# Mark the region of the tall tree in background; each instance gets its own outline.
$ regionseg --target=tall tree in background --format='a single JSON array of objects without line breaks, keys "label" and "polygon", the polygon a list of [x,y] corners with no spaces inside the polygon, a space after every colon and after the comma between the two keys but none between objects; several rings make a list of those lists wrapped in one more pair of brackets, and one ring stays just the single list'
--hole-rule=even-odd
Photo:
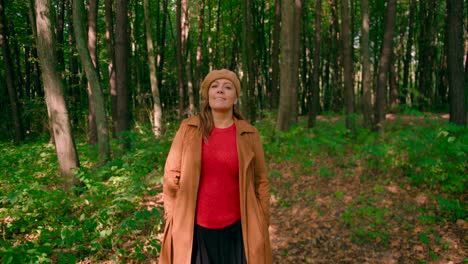
[{"label": "tall tree in background", "polygon": [[369,47],[369,11],[368,0],[361,0],[362,26],[361,44],[362,64],[362,93],[363,93],[361,101],[362,105],[363,116],[364,122],[364,126],[368,128],[372,126],[372,116],[371,81],[371,77],[370,64],[371,66]]},{"label": "tall tree in background", "polygon": [[115,51],[114,46],[115,42],[114,37],[114,25],[113,4],[113,0],[105,0],[105,25],[106,31],[105,35],[107,46],[108,71],[109,87],[109,91],[111,99],[111,115],[113,119],[113,131],[115,132],[116,127],[117,107],[117,90],[116,86],[115,65]]},{"label": "tall tree in background", "polygon": [[[98,0],[88,0],[88,23],[87,46],[89,53],[93,66],[98,72],[97,61],[97,33],[96,29],[97,23],[98,4]],[[89,108],[88,117],[88,140],[90,144],[95,145],[98,143],[98,136],[95,105],[94,97],[92,91],[92,84],[88,77],[87,91],[88,95],[88,110]],[[81,31],[81,28],[78,30],[74,24],[74,29],[77,31]],[[72,0],[74,5],[77,0]],[[73,9],[72,13],[76,14],[75,10]],[[84,18],[84,14],[83,17],[80,13],[80,17]],[[78,36],[77,34],[74,35]]]},{"label": "tall tree in background", "polygon": [[65,180],[64,190],[69,190],[73,185],[77,183],[77,179],[74,174],[74,169],[79,167],[78,157],[70,128],[68,113],[63,95],[63,84],[59,73],[56,68],[57,57],[56,56],[54,28],[51,9],[51,4],[50,0],[35,0],[35,12],[37,32],[37,48],[42,72],[42,76],[50,125],[54,137],[55,145],[60,171]]},{"label": "tall tree in background", "polygon": [[400,90],[400,103],[406,104],[406,101],[409,89],[409,83],[410,83],[409,79],[411,62],[412,56],[414,37],[415,20],[416,6],[416,0],[410,0],[409,16],[408,29],[408,34],[405,55],[403,59],[404,63],[403,67],[403,84]]},{"label": "tall tree in background", "polygon": [[343,55],[344,84],[345,103],[346,125],[347,128],[352,130],[354,129],[354,125],[351,119],[350,115],[354,113],[354,90],[353,69],[352,46],[351,48],[352,41],[350,19],[349,5],[348,0],[341,1],[342,29]]},{"label": "tall tree in background", "polygon": [[65,22],[66,0],[57,0],[55,5],[56,7],[56,30],[55,28],[56,33],[57,49],[58,68],[62,73],[65,68],[64,45],[65,38],[64,37]]},{"label": "tall tree in background", "polygon": [[270,107],[275,110],[278,106],[279,96],[278,97],[279,91],[278,87],[279,85],[279,75],[280,70],[279,66],[280,38],[280,34],[281,26],[280,28],[281,18],[281,0],[275,0],[274,5],[275,14],[274,19],[273,34],[271,52],[272,53],[271,62],[271,71],[270,78],[271,76],[270,87]]},{"label": "tall tree in background", "polygon": [[[204,18],[205,6],[205,0],[200,0],[200,4],[198,6],[198,13],[197,17],[198,33],[197,47],[196,54],[196,61],[195,80],[196,86],[200,86],[202,81],[203,67],[202,62],[203,64],[203,55],[204,45],[203,40],[205,17]],[[198,107],[200,105],[199,100],[194,100]]]},{"label": "tall tree in background", "polygon": [[146,38],[148,58],[148,64],[150,79],[151,90],[153,101],[152,125],[153,129],[153,134],[158,137],[162,134],[162,109],[160,100],[158,84],[156,68],[156,63],[155,52],[153,42],[153,36],[151,27],[150,14],[150,10],[149,0],[144,0],[144,20],[146,32]]},{"label": "tall tree in background", "polygon": [[18,144],[24,140],[24,134],[22,122],[21,117],[21,110],[17,95],[17,91],[15,88],[15,82],[13,72],[13,67],[11,58],[10,53],[9,42],[8,29],[6,24],[5,11],[5,7],[4,0],[0,0],[0,43],[2,50],[5,73],[6,84],[9,96],[10,106],[12,111],[13,123],[15,135],[14,140],[15,144]]},{"label": "tall tree in background", "polygon": [[374,120],[376,128],[381,129],[384,121],[385,121],[387,97],[387,78],[392,56],[393,50],[393,36],[395,27],[396,13],[396,7],[397,3],[396,0],[388,0],[386,14],[384,35],[381,52],[379,63],[377,81],[377,91],[375,111],[375,120]]},{"label": "tall tree in background", "polygon": [[128,18],[127,14],[128,8],[128,0],[116,0],[116,16],[115,39],[115,54],[116,76],[116,116],[114,116],[116,125],[115,130],[117,137],[121,140],[121,149],[126,149],[130,148],[130,142],[126,134],[130,128],[130,106],[129,108],[130,95],[128,85],[129,72],[128,69],[128,60],[129,54],[128,50],[129,46],[129,39],[127,27],[128,27]]},{"label": "tall tree in background", "polygon": [[436,13],[438,9],[438,4],[442,1],[436,0],[428,0],[419,3],[419,19],[420,28],[418,42],[418,52],[417,87],[419,91],[419,96],[415,98],[420,110],[426,109],[433,102],[432,99],[434,83],[434,70],[437,54],[437,50],[435,46],[435,42],[437,31],[433,25],[436,23]]},{"label": "tall tree in background", "polygon": [[169,16],[168,1],[170,0],[160,0],[163,2],[162,17],[162,23],[161,27],[159,31],[157,30],[158,35],[157,36],[158,55],[157,66],[157,70],[159,78],[158,79],[158,86],[161,92],[161,96],[162,96],[163,86],[163,81],[162,83],[163,75],[163,70],[165,59],[166,35],[167,23]]},{"label": "tall tree in background", "polygon": [[186,0],[177,0],[176,13],[176,52],[178,85],[179,101],[179,107],[178,118],[182,120],[185,106],[185,93],[184,76],[185,64],[183,61],[183,55],[184,53],[183,48],[184,44],[183,25],[185,24],[183,12],[183,8],[182,6],[184,2],[186,6]]},{"label": "tall tree in background", "polygon": [[322,0],[316,0],[315,15],[315,35],[313,57],[313,80],[311,98],[309,98],[309,112],[308,127],[314,127],[316,124],[316,118],[318,114],[320,107],[320,97],[319,99],[320,91],[320,84],[319,80],[320,70],[320,54],[321,32],[321,24]]},{"label": "tall tree in background", "polygon": [[448,29],[446,42],[448,54],[447,53],[448,67],[448,77],[450,93],[450,122],[460,125],[467,125],[467,113],[465,95],[466,97],[466,86],[464,78],[463,60],[464,56],[464,47],[463,38],[464,34],[463,29],[463,0],[447,0],[447,31]]},{"label": "tall tree in background", "polygon": [[85,17],[85,13],[83,0],[73,0],[73,20],[75,37],[77,45],[77,49],[88,80],[88,86],[90,86],[89,92],[94,103],[95,117],[98,147],[98,154],[100,163],[103,164],[109,160],[110,155],[109,136],[109,132],[106,117],[105,105],[99,78],[97,71],[93,63],[92,58],[88,49],[84,25]]},{"label": "tall tree in background", "polygon": [[184,71],[187,84],[188,106],[188,115],[190,116],[195,114],[194,90],[193,84],[192,73],[191,52],[189,34],[190,33],[189,14],[188,0],[182,0],[182,18],[181,22],[182,30],[182,44],[183,58],[185,58],[185,62],[183,64],[185,68]]},{"label": "tall tree in background", "polygon": [[252,31],[253,24],[252,23],[252,11],[251,13],[252,4],[251,0],[242,0],[241,5],[243,18],[242,31],[242,66],[244,74],[242,78],[242,85],[246,92],[243,98],[242,105],[243,111],[246,115],[249,120],[253,122],[256,118],[255,90],[254,57],[254,50],[255,44],[253,40]]},{"label": "tall tree in background", "polygon": [[291,126],[297,122],[298,87],[299,81],[298,70],[300,49],[299,51],[300,32],[301,0],[287,0],[282,3],[282,14],[281,19],[282,23],[281,28],[281,57],[280,80],[280,98],[276,129],[282,131],[288,130]]},{"label": "tall tree in background", "polygon": [[31,82],[32,87],[25,87],[30,90],[31,97],[38,95],[42,96],[43,92],[41,88],[41,81],[40,76],[41,76],[39,63],[36,58],[37,58],[37,49],[36,45],[37,41],[37,34],[35,14],[35,9],[34,0],[28,0],[28,21],[32,39],[32,43],[31,54],[34,59],[31,63],[32,63]]}]

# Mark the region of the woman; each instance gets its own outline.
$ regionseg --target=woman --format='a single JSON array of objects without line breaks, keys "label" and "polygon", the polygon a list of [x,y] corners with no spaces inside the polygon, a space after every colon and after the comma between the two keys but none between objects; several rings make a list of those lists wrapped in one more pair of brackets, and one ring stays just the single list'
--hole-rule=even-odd
[{"label": "woman", "polygon": [[272,263],[272,258],[268,231],[269,221],[269,186],[263,151],[258,131],[242,118],[238,106],[238,98],[240,94],[240,81],[234,72],[224,69],[211,71],[202,82],[201,93],[204,100],[201,113],[197,116],[186,119],[182,122],[173,142],[166,161],[163,187],[165,216],[166,224],[159,263],[164,264],[170,263],[179,264],[191,263],[202,264],[244,263],[255,264]]}]

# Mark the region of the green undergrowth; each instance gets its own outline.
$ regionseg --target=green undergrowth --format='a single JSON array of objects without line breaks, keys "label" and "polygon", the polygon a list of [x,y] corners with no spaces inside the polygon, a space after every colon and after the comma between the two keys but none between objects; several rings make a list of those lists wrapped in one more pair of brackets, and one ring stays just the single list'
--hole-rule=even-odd
[{"label": "green undergrowth", "polygon": [[[295,172],[288,172],[298,177],[319,176],[324,178],[343,177],[359,172],[361,180],[381,183],[396,182],[412,185],[418,191],[431,198],[435,202],[421,215],[435,218],[436,222],[446,221],[454,223],[459,219],[467,220],[466,194],[468,177],[466,177],[468,170],[468,132],[466,127],[459,127],[430,116],[418,117],[417,122],[397,118],[387,122],[384,132],[373,132],[358,126],[353,133],[345,128],[344,119],[331,116],[319,121],[316,127],[307,129],[305,121],[301,121],[286,132],[275,132],[274,123],[268,119],[256,124],[263,133],[263,139],[266,155],[272,163],[288,163],[288,167],[294,168]],[[353,235],[353,241],[357,243],[377,243],[381,245],[388,245],[390,228],[386,223],[387,209],[370,201],[379,195],[368,196],[367,204],[362,201],[349,203],[340,218],[340,222],[346,225]],[[275,178],[283,177],[280,172],[274,171],[269,174]],[[313,186],[303,186],[313,190]],[[272,192],[278,193],[279,189]]]},{"label": "green undergrowth", "polygon": [[[0,223],[1,227],[0,252],[0,263],[74,263],[80,260],[88,260],[93,263],[111,259],[119,262],[138,261],[158,254],[160,246],[155,234],[161,232],[162,224],[162,210],[158,208],[148,209],[140,205],[146,195],[155,195],[154,185],[161,182],[162,169],[170,144],[169,138],[173,131],[160,140],[155,139],[148,130],[141,128],[130,134],[132,149],[127,154],[114,158],[104,166],[97,167],[97,149],[79,140],[77,145],[81,166],[76,173],[82,184],[67,192],[62,190],[57,168],[56,154],[52,145],[43,140],[16,147],[6,143],[0,143],[0,150],[2,154],[0,161],[0,205]],[[118,142],[112,142],[113,152],[118,153]]]},{"label": "green undergrowth", "polygon": [[[320,121],[315,128],[307,129],[305,122],[300,122],[286,132],[275,132],[273,122],[266,119],[256,124],[262,133],[265,152],[272,162],[280,162],[291,161],[301,166],[301,173],[309,173],[315,161],[319,161],[322,157],[328,157],[333,166],[338,166],[345,169],[349,167],[362,166],[364,170],[364,177],[405,177],[416,186],[423,186],[429,189],[449,195],[461,195],[466,193],[468,180],[466,176],[468,169],[468,128],[457,126],[434,119],[428,118],[418,125],[405,125],[405,121],[397,120],[388,123],[384,132],[372,132],[363,128],[357,128],[353,134],[344,126],[344,121],[340,119],[333,121]],[[329,173],[319,171],[320,174],[328,175]],[[323,166],[319,170],[325,170]]]},{"label": "green undergrowth", "polygon": [[[142,207],[145,197],[155,195],[161,190],[153,188],[161,181],[164,162],[177,124],[173,123],[162,140],[155,139],[147,128],[137,127],[130,135],[132,150],[124,155],[115,156],[105,166],[97,167],[97,150],[79,139],[77,145],[81,167],[76,171],[81,184],[69,192],[62,191],[54,147],[45,140],[39,140],[18,146],[7,143],[0,143],[1,158],[0,163],[0,263],[73,263],[79,261],[100,262],[106,260],[112,260],[120,263],[137,262],[157,256],[160,246],[156,236],[163,228],[162,209]],[[352,133],[345,128],[344,121],[339,117],[330,117],[319,121],[315,128],[307,129],[303,120],[286,132],[275,132],[274,119],[268,116],[254,125],[260,130],[268,163],[290,164],[294,178],[317,174],[325,179],[334,177],[358,167],[362,168],[362,178],[405,179],[411,184],[427,191],[437,204],[428,215],[437,221],[454,221],[467,218],[466,205],[468,134],[466,128],[454,126],[430,118],[416,125],[409,125],[403,120],[387,124],[385,133],[374,133],[362,128],[357,129]],[[355,236],[356,243],[379,241],[385,245],[388,241],[387,225],[383,220],[387,213],[386,209],[371,201],[351,203],[341,216],[340,221],[349,226]],[[118,153],[118,142],[112,141],[112,153]],[[272,171],[270,176],[276,179],[283,177],[281,173]],[[356,219],[366,219],[367,226],[363,227]],[[293,201],[281,200],[283,206],[290,206]],[[343,193],[336,193],[337,198],[342,198]]]}]

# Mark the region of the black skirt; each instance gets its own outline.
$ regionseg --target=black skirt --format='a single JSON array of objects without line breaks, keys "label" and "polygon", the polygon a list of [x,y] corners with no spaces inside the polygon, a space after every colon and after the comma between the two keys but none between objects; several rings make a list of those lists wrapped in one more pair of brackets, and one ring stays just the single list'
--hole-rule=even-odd
[{"label": "black skirt", "polygon": [[208,229],[195,224],[191,264],[246,264],[246,259],[243,245],[241,224],[240,220],[233,224],[224,228],[218,229]]}]

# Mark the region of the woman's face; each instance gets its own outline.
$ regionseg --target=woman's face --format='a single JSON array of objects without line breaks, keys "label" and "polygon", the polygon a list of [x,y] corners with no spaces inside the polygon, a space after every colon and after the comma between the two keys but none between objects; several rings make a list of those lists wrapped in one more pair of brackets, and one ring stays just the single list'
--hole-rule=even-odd
[{"label": "woman's face", "polygon": [[218,79],[213,81],[210,86],[208,90],[209,105],[213,111],[225,112],[232,111],[233,105],[237,103],[237,95],[236,88],[230,80],[226,79]]}]

